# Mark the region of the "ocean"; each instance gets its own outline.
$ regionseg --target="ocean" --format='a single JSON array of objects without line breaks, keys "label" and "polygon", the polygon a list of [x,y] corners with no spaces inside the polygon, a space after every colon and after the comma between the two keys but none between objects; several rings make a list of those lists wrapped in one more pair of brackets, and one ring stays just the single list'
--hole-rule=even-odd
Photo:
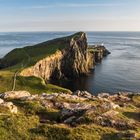
[{"label": "ocean", "polygon": [[[71,81],[65,82],[54,82],[54,83],[63,87],[71,89],[73,91],[80,89],[78,90],[86,90],[94,94],[96,94],[102,92],[107,92],[112,93],[112,94],[120,91],[135,92],[140,92],[140,32],[87,32],[88,42],[90,44],[99,44],[104,43],[105,47],[111,52],[111,54],[105,58],[104,58],[102,62],[96,66],[95,70],[91,72],[88,76],[79,78],[79,79]],[[13,49],[26,46],[31,45],[52,39],[72,34],[74,32],[10,32],[8,33],[0,33],[0,57],[2,57],[7,53]]]}]

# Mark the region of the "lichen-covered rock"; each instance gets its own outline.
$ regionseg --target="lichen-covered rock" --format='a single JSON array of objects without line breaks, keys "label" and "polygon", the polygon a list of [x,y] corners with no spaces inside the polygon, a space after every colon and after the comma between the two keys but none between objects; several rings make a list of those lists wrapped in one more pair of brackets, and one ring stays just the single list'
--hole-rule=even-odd
[{"label": "lichen-covered rock", "polygon": [[52,100],[56,99],[59,95],[59,93],[55,93],[51,94],[47,94],[45,95],[44,93],[42,97],[45,99]]},{"label": "lichen-covered rock", "polygon": [[37,94],[34,95],[26,96],[19,99],[24,100],[29,100],[27,101],[38,100],[39,99],[39,95]]},{"label": "lichen-covered rock", "polygon": [[110,101],[111,102],[103,102],[101,105],[102,108],[106,110],[110,110],[115,109],[120,107],[120,106]]},{"label": "lichen-covered rock", "polygon": [[28,92],[26,91],[7,91],[9,92],[2,93],[0,96],[5,99],[17,99],[24,98],[32,95]]},{"label": "lichen-covered rock", "polygon": [[46,108],[53,108],[54,106],[55,105],[51,102],[43,100],[44,101],[41,101],[42,106],[44,106]]},{"label": "lichen-covered rock", "polygon": [[4,102],[0,104],[0,107],[4,107],[2,108],[8,109],[8,111],[10,111],[12,113],[17,114],[18,110],[16,106],[11,102]]},{"label": "lichen-covered rock", "polygon": [[70,110],[86,110],[90,108],[92,106],[90,104],[82,103],[63,103],[63,107]]},{"label": "lichen-covered rock", "polygon": [[79,101],[83,101],[87,100],[87,98],[78,96],[77,95],[65,94],[59,94],[59,97],[67,100]]},{"label": "lichen-covered rock", "polygon": [[77,90],[77,91],[73,93],[73,95],[77,95],[77,96],[89,99],[94,99],[96,97],[94,96],[90,93],[86,91],[81,91]]},{"label": "lichen-covered rock", "polygon": [[62,103],[61,106],[62,110],[61,111],[61,115],[62,119],[65,118],[73,116],[77,116],[81,115],[87,110],[92,107],[91,106],[90,104],[78,103]]}]

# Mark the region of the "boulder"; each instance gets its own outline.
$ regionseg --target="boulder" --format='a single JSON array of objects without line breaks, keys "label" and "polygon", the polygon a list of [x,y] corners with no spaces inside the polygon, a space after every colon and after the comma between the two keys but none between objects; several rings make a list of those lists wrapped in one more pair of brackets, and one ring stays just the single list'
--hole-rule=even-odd
[{"label": "boulder", "polygon": [[81,91],[77,90],[77,91],[73,93],[73,95],[77,95],[77,96],[89,99],[94,99],[96,97],[94,96],[90,93],[86,91]]},{"label": "boulder", "polygon": [[120,94],[119,97],[118,101],[119,100],[123,102],[127,102],[131,101],[131,98],[128,97]]},{"label": "boulder", "polygon": [[62,106],[61,114],[62,118],[73,116],[78,116],[83,114],[84,112],[90,108],[91,108],[91,105],[90,104],[76,103],[78,104],[70,103],[63,103],[63,108]]},{"label": "boulder", "polygon": [[45,99],[52,100],[57,98],[59,95],[59,93],[55,93],[51,94],[45,94],[47,95],[43,94],[42,97]]},{"label": "boulder", "polygon": [[73,103],[63,103],[63,107],[67,109],[74,110],[86,110],[92,107],[91,106],[90,104],[80,103],[75,103],[77,104]]},{"label": "boulder", "polygon": [[44,106],[46,108],[53,108],[54,107],[53,103],[49,101],[44,100],[42,101],[41,102],[42,106]]},{"label": "boulder", "polygon": [[36,95],[27,96],[20,98],[23,100],[25,100],[28,101],[26,100],[30,101],[39,99],[39,98],[38,94],[34,94]]},{"label": "boulder", "polygon": [[7,91],[9,92],[2,93],[1,96],[2,98],[7,99],[18,99],[27,97],[31,95],[29,92],[25,91]]},{"label": "boulder", "polygon": [[120,106],[112,102],[104,102],[101,106],[102,108],[106,110],[110,110],[118,108],[120,108]]},{"label": "boulder", "polygon": [[80,97],[76,95],[64,94],[63,93],[58,96],[64,99],[71,100],[81,101],[85,101],[86,99],[82,97]]},{"label": "boulder", "polygon": [[14,103],[10,102],[2,102],[4,103],[0,104],[0,106],[5,108],[9,109],[10,112],[16,114],[17,114],[18,110],[16,106],[12,104]]}]

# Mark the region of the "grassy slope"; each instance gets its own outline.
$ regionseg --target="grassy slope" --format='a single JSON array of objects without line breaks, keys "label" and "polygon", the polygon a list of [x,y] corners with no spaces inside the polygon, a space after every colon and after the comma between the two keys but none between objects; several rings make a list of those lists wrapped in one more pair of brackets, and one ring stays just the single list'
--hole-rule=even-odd
[{"label": "grassy slope", "polygon": [[[14,90],[26,90],[33,94],[40,94],[44,92],[46,93],[61,92],[66,92],[70,93],[70,90],[62,88],[62,87],[57,86],[50,84],[45,84],[43,80],[39,78],[35,77],[24,77],[18,76],[16,82],[16,89]],[[0,92],[4,92],[7,91],[12,90],[13,80],[14,72],[12,71],[6,70],[2,70],[4,71],[0,71]]]},{"label": "grassy slope", "polygon": [[81,36],[82,32],[80,32],[73,35],[65,37],[52,40],[45,42],[32,46],[28,46],[23,48],[19,48],[15,49],[10,52],[1,60],[0,67],[3,65],[10,66],[18,65],[17,66],[17,68],[21,67],[21,65],[25,65],[25,63],[27,67],[34,64],[38,61],[42,59],[43,58],[55,53],[57,50],[61,50],[69,46],[69,42],[71,38],[76,39]]},{"label": "grassy slope", "polygon": [[[0,67],[4,66],[3,65],[7,66],[11,66],[4,70],[0,70],[0,92],[2,92],[7,91],[12,89],[13,79],[14,73],[18,70],[20,70],[26,67],[30,66],[34,64],[41,59],[50,55],[54,53],[58,50],[61,50],[69,45],[69,41],[71,38],[75,38],[75,39],[81,35],[81,33],[78,33],[71,36],[60,38],[45,42],[33,46],[29,46],[22,48],[15,49],[9,53],[1,60]],[[53,85],[50,84],[46,85],[43,83],[41,79],[35,77],[31,77],[27,78],[19,76],[17,79],[16,86],[16,90],[27,90],[32,93],[36,93],[49,92],[47,93],[56,92],[70,92],[69,90]]]},{"label": "grassy slope", "polygon": [[[60,115],[59,110],[50,108],[45,108],[41,105],[39,101],[28,101],[12,100],[16,106],[18,106],[19,113],[17,115],[13,115],[9,114],[2,116],[1,114],[0,119],[0,139],[3,140],[17,140],[15,139],[22,140],[24,139],[29,140],[81,140],[121,140],[117,135],[118,132],[122,132],[126,133],[132,130],[118,130],[114,128],[108,127],[102,127],[99,125],[94,124],[92,121],[88,122],[84,124],[80,124],[75,127],[71,127],[60,123],[56,123],[59,119]],[[139,138],[140,136],[140,122],[140,118],[135,115],[136,111],[139,111],[140,103],[140,97],[138,96],[134,96],[132,102],[128,103],[128,106],[121,109],[115,109],[120,113],[122,120],[126,120],[131,121],[133,120],[137,122],[137,125],[135,130],[134,130]],[[43,124],[39,122],[39,118],[38,114],[42,112],[48,119],[48,122],[44,123]],[[94,101],[90,101],[89,103],[91,104],[91,102],[96,106],[101,103],[98,103]],[[0,108],[0,113],[4,111]],[[92,115],[90,118],[93,119]],[[63,98],[63,101],[68,102],[64,100]],[[73,102],[72,99],[71,102]],[[126,139],[121,139],[124,140]]]}]

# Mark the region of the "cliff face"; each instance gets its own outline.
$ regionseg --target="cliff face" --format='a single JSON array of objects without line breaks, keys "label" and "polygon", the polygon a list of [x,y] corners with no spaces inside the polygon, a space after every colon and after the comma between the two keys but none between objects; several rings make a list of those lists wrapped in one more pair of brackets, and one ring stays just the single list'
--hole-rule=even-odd
[{"label": "cliff face", "polygon": [[88,47],[86,35],[83,31],[72,36],[71,37],[69,40],[69,45],[62,50],[56,51],[57,52],[53,54],[48,57],[45,58],[36,63],[35,65],[29,68],[23,70],[21,73],[22,76],[35,76],[40,77],[46,80],[53,79],[59,79],[64,78],[69,79],[78,77],[81,75],[88,73],[91,68],[93,68],[94,65],[93,56],[92,54],[88,52]]},{"label": "cliff face", "polygon": [[105,57],[109,54],[111,53],[103,46],[99,45],[95,46],[90,46],[89,53],[90,51],[90,53],[93,57],[94,63],[98,63],[102,61],[103,57]]}]

